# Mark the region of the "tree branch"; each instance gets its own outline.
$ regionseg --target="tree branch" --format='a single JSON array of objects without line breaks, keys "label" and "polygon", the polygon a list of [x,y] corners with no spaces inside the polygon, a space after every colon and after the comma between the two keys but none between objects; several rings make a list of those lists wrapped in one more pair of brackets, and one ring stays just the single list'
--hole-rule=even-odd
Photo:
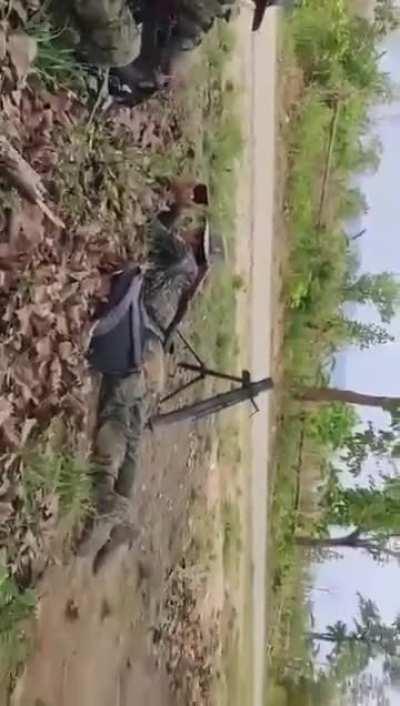
[{"label": "tree branch", "polygon": [[59,228],[65,229],[65,225],[50,209],[45,203],[46,191],[41,178],[29,164],[9,142],[5,137],[0,135],[0,171],[12,185],[16,187],[25,198],[39,207],[51,222]]}]

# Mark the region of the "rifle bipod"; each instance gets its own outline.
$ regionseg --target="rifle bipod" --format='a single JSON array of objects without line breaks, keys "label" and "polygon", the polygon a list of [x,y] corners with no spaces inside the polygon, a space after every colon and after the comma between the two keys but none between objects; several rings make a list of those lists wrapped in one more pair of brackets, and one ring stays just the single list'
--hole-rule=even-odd
[{"label": "rifle bipod", "polygon": [[200,357],[179,331],[178,333],[181,339],[196,361],[196,364],[181,362],[177,365],[180,369],[195,373],[195,377],[177,388],[161,400],[161,403],[165,403],[188,389],[198,382],[210,377],[235,383],[239,386],[222,393],[217,394],[211,397],[185,406],[179,409],[166,413],[155,415],[148,424],[152,428],[156,426],[167,425],[186,420],[197,420],[247,400],[251,401],[255,411],[259,411],[254,398],[262,392],[272,389],[273,383],[271,378],[266,378],[253,383],[249,370],[243,370],[241,376],[224,373],[207,367]]}]

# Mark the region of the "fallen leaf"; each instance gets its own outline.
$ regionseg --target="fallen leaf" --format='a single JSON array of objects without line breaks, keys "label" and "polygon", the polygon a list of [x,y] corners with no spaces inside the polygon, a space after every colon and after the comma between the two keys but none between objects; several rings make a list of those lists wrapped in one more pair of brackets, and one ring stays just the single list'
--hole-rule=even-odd
[{"label": "fallen leaf", "polygon": [[38,341],[35,345],[35,347],[39,357],[43,360],[47,360],[51,357],[52,353],[52,345],[51,341],[49,337],[44,337]]},{"label": "fallen leaf", "polygon": [[68,361],[70,358],[72,354],[72,345],[70,341],[65,341],[60,343],[58,351],[61,360]]},{"label": "fallen leaf", "polygon": [[18,81],[22,81],[28,74],[37,54],[37,44],[35,39],[23,33],[14,33],[9,36],[7,48],[13,66],[15,70]]},{"label": "fallen leaf", "polygon": [[15,247],[16,246],[9,244],[11,243],[0,243],[0,261],[3,260],[14,259],[18,256],[18,252]]},{"label": "fallen leaf", "polygon": [[8,443],[12,446],[19,447],[20,441],[17,430],[16,425],[16,419],[10,416],[1,426],[1,430]]},{"label": "fallen leaf", "polygon": [[67,336],[68,334],[68,326],[66,316],[63,314],[58,314],[55,319],[56,327],[57,331],[62,335]]},{"label": "fallen leaf", "polygon": [[9,291],[12,285],[14,279],[13,272],[9,271],[0,270],[0,290],[3,294]]},{"label": "fallen leaf", "polygon": [[13,406],[11,402],[6,398],[4,397],[0,397],[0,426],[2,426],[6,420],[10,418],[13,412]]},{"label": "fallen leaf", "polygon": [[16,314],[20,323],[20,328],[22,335],[27,336],[31,331],[31,325],[32,305],[27,305],[17,310]]},{"label": "fallen leaf", "polygon": [[54,391],[59,391],[61,386],[62,368],[61,362],[59,357],[55,356],[51,362],[50,367],[51,382],[51,386]]},{"label": "fallen leaf", "polygon": [[4,502],[0,501],[0,524],[7,522],[13,513],[13,507],[11,503],[9,502]]},{"label": "fallen leaf", "polygon": [[42,501],[41,512],[41,520],[40,524],[42,529],[50,529],[50,526],[54,527],[57,521],[59,510],[59,496],[55,493],[50,493],[44,497]]},{"label": "fallen leaf", "polygon": [[42,210],[37,206],[25,201],[22,207],[16,216],[18,227],[11,243],[17,251],[23,251],[30,247],[39,243],[42,239],[44,232],[44,218]]},{"label": "fallen leaf", "polygon": [[21,446],[25,445],[33,429],[36,425],[38,421],[34,418],[28,418],[24,420],[21,432],[21,436],[20,440]]},{"label": "fallen leaf", "polygon": [[6,55],[7,47],[6,35],[5,31],[3,27],[0,27],[0,61],[3,61]]},{"label": "fallen leaf", "polygon": [[75,305],[68,308],[67,315],[69,324],[72,328],[79,329],[82,323],[82,307],[78,305]]},{"label": "fallen leaf", "polygon": [[27,14],[27,10],[24,3],[20,0],[12,0],[11,7],[12,12],[16,14],[18,18],[24,25],[27,20],[28,16]]}]

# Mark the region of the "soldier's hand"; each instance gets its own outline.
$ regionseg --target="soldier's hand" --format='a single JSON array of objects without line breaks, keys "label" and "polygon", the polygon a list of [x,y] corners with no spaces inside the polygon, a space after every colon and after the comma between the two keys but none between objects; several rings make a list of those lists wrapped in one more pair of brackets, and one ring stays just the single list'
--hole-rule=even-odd
[{"label": "soldier's hand", "polygon": [[194,200],[194,192],[196,185],[196,181],[187,179],[185,180],[174,180],[171,184],[170,188],[174,199],[177,205],[182,206],[187,206],[193,204]]}]

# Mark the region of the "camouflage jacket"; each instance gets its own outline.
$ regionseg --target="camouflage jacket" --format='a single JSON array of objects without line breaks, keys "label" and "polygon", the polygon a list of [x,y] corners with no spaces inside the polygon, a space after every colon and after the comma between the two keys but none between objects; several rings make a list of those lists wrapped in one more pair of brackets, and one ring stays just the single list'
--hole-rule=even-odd
[{"label": "camouflage jacket", "polygon": [[53,0],[52,6],[53,18],[56,24],[63,28],[63,37],[68,43],[73,45],[85,63],[107,67],[127,66],[140,54],[141,38],[140,30],[126,0]]}]

